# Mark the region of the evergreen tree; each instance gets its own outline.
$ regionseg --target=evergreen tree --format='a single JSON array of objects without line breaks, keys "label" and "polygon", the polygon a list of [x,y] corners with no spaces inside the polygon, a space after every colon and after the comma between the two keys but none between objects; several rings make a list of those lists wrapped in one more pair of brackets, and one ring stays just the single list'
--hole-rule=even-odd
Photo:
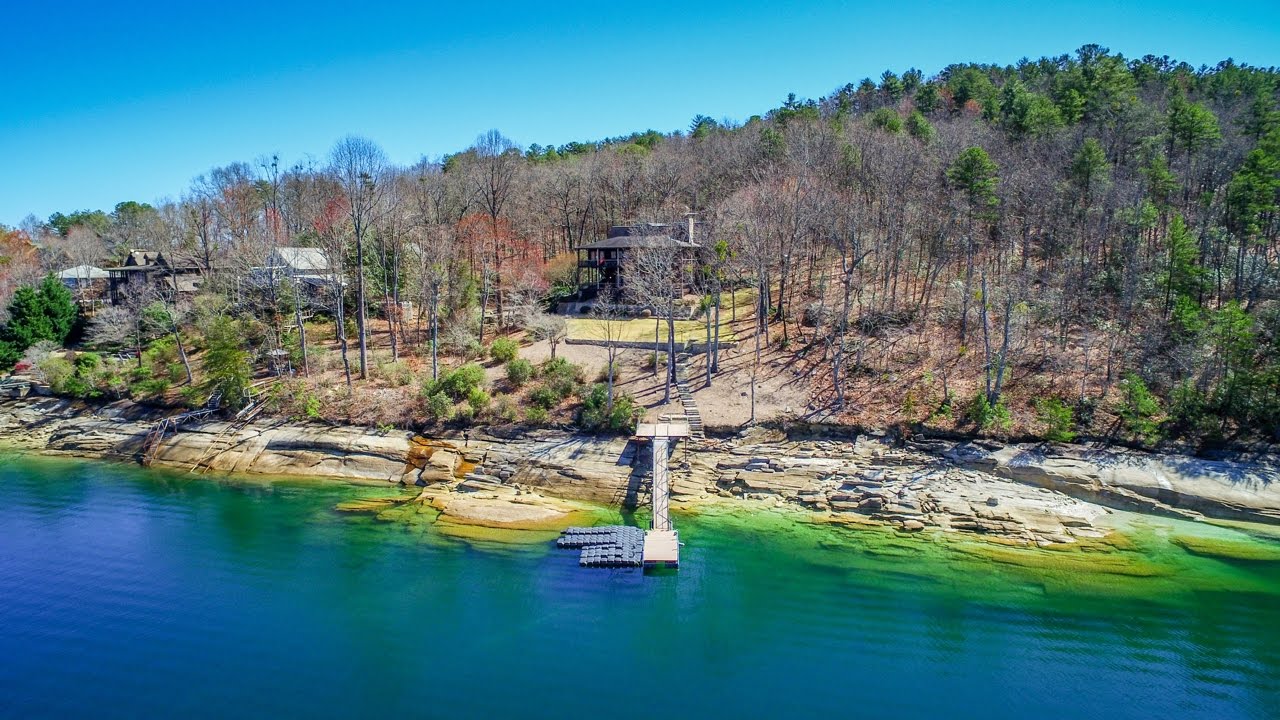
[{"label": "evergreen tree", "polygon": [[56,277],[51,274],[44,278],[38,287],[23,286],[15,292],[9,306],[9,320],[0,333],[0,367],[12,367],[28,347],[40,341],[51,341],[61,345],[65,343],[76,321],[77,309],[71,294]]},{"label": "evergreen tree", "polygon": [[1169,148],[1171,153],[1180,148],[1189,155],[1200,151],[1216,143],[1222,138],[1217,118],[1208,108],[1199,103],[1188,102],[1181,94],[1176,94],[1170,103],[1168,117]]}]

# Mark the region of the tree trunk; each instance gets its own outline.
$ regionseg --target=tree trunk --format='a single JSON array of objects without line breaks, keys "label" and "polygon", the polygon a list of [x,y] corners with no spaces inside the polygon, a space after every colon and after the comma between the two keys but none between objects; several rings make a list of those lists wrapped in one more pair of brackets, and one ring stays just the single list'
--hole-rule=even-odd
[{"label": "tree trunk", "polygon": [[657,374],[657,359],[658,349],[660,342],[660,338],[661,320],[655,311],[655,337],[653,353],[653,369],[652,374],[655,378]]},{"label": "tree trunk", "polygon": [[[393,363],[398,360],[398,340],[403,331],[403,322],[399,296],[399,279],[400,271],[398,250],[392,249],[391,308],[388,320],[388,325]],[[399,322],[400,328],[396,329]]]},{"label": "tree trunk", "polygon": [[709,360],[712,372],[719,372],[720,328],[720,298],[718,292],[715,302],[715,316],[713,344],[709,351],[710,353]]},{"label": "tree trunk", "polygon": [[301,310],[301,298],[296,280],[293,284],[293,289],[295,313],[295,321],[299,334],[299,340],[301,352],[304,377],[309,377],[309,362],[306,339],[306,333]]},{"label": "tree trunk", "polygon": [[963,290],[961,323],[960,328],[959,341],[962,346],[967,343],[968,319],[972,289],[972,285],[974,269],[974,253],[971,236],[966,241],[966,269]]},{"label": "tree trunk", "polygon": [[675,378],[675,343],[674,320],[674,307],[669,307],[667,315],[668,335],[668,351],[666,380],[664,392],[664,403],[669,402],[671,397],[671,388]]},{"label": "tree trunk", "polygon": [[988,403],[992,403],[993,392],[991,366],[991,350],[988,323],[988,310],[987,279],[984,271],[981,280],[982,300],[980,308],[981,325],[984,345],[984,363],[985,393]]},{"label": "tree trunk", "polygon": [[485,324],[485,313],[488,301],[489,293],[489,275],[486,263],[482,263],[482,291],[480,311],[479,332],[479,344],[483,347],[484,330]]},{"label": "tree trunk", "polygon": [[617,349],[616,345],[610,340],[607,349],[607,396],[606,417],[611,416],[614,403],[614,384],[615,364]]},{"label": "tree trunk", "polygon": [[362,380],[367,379],[367,343],[364,274],[363,245],[361,233],[357,232],[357,252],[356,263],[357,293],[357,323],[359,358],[359,375]]},{"label": "tree trunk", "polygon": [[712,350],[711,346],[712,340],[712,325],[711,321],[713,300],[709,297],[709,302],[705,310],[706,346],[704,349],[706,373],[706,387],[712,387]]},{"label": "tree trunk", "polygon": [[432,366],[432,381],[438,380],[438,326],[439,296],[440,294],[438,286],[434,286],[431,298],[430,326],[431,340]]},{"label": "tree trunk", "polygon": [[393,304],[390,295],[384,287],[383,300],[384,314],[386,317],[388,328],[389,340],[393,361],[398,360],[395,320],[395,315],[397,308]]},{"label": "tree trunk", "polygon": [[1009,339],[1013,302],[1012,293],[1006,295],[1004,306],[1003,334],[996,372],[993,396],[990,404],[995,405],[1000,400],[1009,347]]},{"label": "tree trunk", "polygon": [[340,349],[344,368],[345,380],[349,391],[352,387],[351,367],[349,362],[347,338],[345,334],[345,309],[340,289],[339,294],[335,321],[336,327],[336,334],[340,342]]},{"label": "tree trunk", "polygon": [[188,356],[181,338],[179,330],[176,321],[172,313],[170,313],[171,329],[181,361],[183,365],[188,386],[194,382],[191,368]]}]

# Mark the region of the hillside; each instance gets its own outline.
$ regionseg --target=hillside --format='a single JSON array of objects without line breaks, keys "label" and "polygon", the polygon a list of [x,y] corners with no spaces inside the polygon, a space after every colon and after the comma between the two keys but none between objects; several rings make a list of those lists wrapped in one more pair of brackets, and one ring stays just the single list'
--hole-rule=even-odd
[{"label": "hillside", "polygon": [[[395,167],[372,141],[350,136],[336,143],[325,166],[270,161],[213,168],[175,202],[66,213],[7,235],[6,292],[66,266],[117,263],[133,248],[160,250],[199,272],[198,290],[123,297],[87,321],[85,333],[29,332],[11,319],[4,338],[10,363],[40,339],[107,351],[149,351],[146,372],[107,360],[63,392],[176,400],[186,372],[178,372],[177,339],[191,346],[195,378],[188,402],[217,386],[232,390],[269,374],[269,358],[287,355],[295,377],[275,383],[270,400],[281,413],[363,423],[570,422],[605,374],[605,349],[559,343],[561,336],[589,339],[595,320],[580,316],[563,323],[546,311],[578,290],[575,248],[622,224],[697,221],[698,252],[675,270],[690,280],[674,297],[630,286],[625,301],[648,316],[632,320],[625,339],[646,338],[665,304],[689,309],[679,335],[697,337],[719,301],[724,360],[706,390],[700,356],[689,368],[700,407],[711,424],[730,428],[749,421],[752,378],[757,382],[755,419],[805,419],[878,426],[900,425],[1065,440],[1082,435],[1133,443],[1237,444],[1280,440],[1280,73],[1227,61],[1200,69],[1162,57],[1127,59],[1096,46],[1007,67],[956,63],[930,76],[914,69],[849,84],[813,101],[795,97],[742,123],[698,115],[686,131],[525,148],[493,130],[457,155]],[[475,383],[444,387],[430,381],[433,346],[447,369],[481,357],[499,334],[520,344],[519,353],[537,362],[551,356],[551,344],[586,371],[563,367],[517,382],[504,349]],[[284,277],[260,281],[277,247],[317,247],[345,280],[303,295]],[[658,407],[668,391],[647,352],[631,350],[619,358],[619,390],[645,406]],[[310,328],[305,371],[299,330]],[[249,366],[228,371],[227,352]]]}]

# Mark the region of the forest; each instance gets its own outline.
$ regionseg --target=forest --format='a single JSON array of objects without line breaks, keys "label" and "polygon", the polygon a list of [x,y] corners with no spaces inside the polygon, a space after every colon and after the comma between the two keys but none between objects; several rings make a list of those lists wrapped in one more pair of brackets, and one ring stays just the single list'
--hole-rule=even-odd
[{"label": "forest", "polygon": [[[1129,59],[1092,44],[1072,53],[1004,66],[954,63],[931,77],[914,68],[848,84],[814,100],[789,95],[779,106],[742,121],[696,115],[685,129],[555,145],[522,145],[493,130],[456,154],[397,166],[371,139],[341,138],[323,159],[292,162],[270,155],[211,169],[168,200],[62,213],[0,230],[0,304],[10,307],[0,339],[0,360],[41,375],[64,394],[196,404],[213,383],[232,396],[270,373],[271,358],[287,354],[291,371],[267,389],[279,412],[327,420],[412,427],[431,422],[543,422],[598,407],[604,400],[588,374],[560,360],[535,367],[517,357],[524,344],[558,342],[567,332],[554,308],[575,291],[576,249],[619,224],[697,222],[699,247],[683,303],[710,328],[731,312],[741,378],[754,389],[759,373],[792,371],[810,399],[795,414],[850,425],[938,429],[1065,441],[1095,437],[1133,444],[1237,445],[1280,441],[1280,72],[1230,61],[1199,69],[1166,57]],[[115,267],[134,249],[156,250],[199,271],[198,293],[141,293],[67,319],[66,298],[46,274],[74,266]],[[261,280],[261,270],[279,247],[321,248],[342,281],[308,298],[288,278]],[[485,357],[507,368],[487,382],[474,368]],[[602,371],[612,415],[615,362]],[[56,353],[63,344],[91,351],[68,361]],[[716,382],[716,353],[707,354],[706,383]],[[664,312],[651,294],[632,301]]]}]

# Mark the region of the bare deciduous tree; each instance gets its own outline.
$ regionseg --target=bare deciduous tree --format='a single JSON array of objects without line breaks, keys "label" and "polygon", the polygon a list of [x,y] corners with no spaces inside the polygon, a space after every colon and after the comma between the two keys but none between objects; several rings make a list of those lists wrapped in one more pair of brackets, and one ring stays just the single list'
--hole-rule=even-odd
[{"label": "bare deciduous tree", "polygon": [[359,353],[360,378],[368,378],[368,335],[365,290],[365,243],[367,234],[378,218],[386,191],[387,160],[381,148],[370,140],[356,136],[348,136],[337,142],[330,154],[331,168],[343,192],[356,252],[355,265],[351,273],[356,289],[356,313]]}]

